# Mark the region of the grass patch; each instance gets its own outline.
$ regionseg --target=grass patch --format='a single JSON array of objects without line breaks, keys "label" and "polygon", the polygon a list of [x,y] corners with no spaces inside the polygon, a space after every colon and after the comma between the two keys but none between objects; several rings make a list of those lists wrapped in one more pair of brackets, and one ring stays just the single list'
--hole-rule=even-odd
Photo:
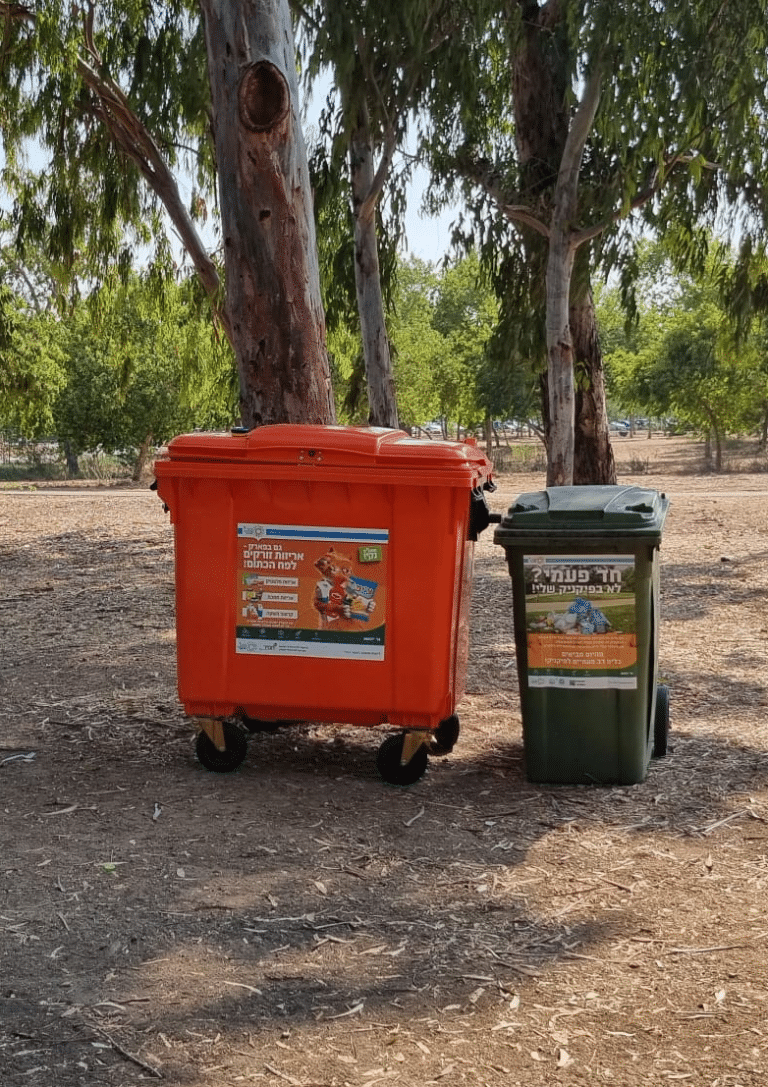
[{"label": "grass patch", "polygon": [[546,471],[546,453],[540,442],[534,442],[494,447],[489,456],[497,472],[525,472]]},{"label": "grass patch", "polygon": [[0,464],[0,482],[12,484],[59,482],[72,479],[108,481],[131,478],[131,469],[115,457],[104,454],[82,454],[79,459],[79,474],[75,478],[68,475],[64,460],[44,460],[33,458],[13,461]]},{"label": "grass patch", "polygon": [[55,463],[41,463],[13,462],[0,465],[0,481],[19,485],[29,482],[37,482],[56,481],[66,479],[66,474],[63,464]]}]

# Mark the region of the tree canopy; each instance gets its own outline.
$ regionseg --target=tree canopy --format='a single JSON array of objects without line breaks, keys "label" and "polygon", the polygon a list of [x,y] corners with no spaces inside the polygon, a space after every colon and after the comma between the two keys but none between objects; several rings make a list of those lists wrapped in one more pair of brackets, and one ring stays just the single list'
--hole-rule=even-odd
[{"label": "tree canopy", "polygon": [[591,274],[618,269],[627,303],[632,304],[639,224],[671,236],[677,258],[693,267],[706,254],[706,227],[738,224],[752,243],[745,256],[765,247],[768,202],[765,197],[768,168],[768,26],[765,4],[751,0],[678,0],[643,7],[604,0],[587,5],[571,0],[520,0],[468,23],[467,31],[435,57],[430,97],[430,143],[435,170],[464,192],[487,257],[505,280],[507,312],[538,304],[538,328],[545,329],[548,360],[551,475],[564,482],[573,456],[573,405],[580,391],[602,380],[594,319],[589,315]]},{"label": "tree canopy", "polygon": [[723,305],[720,288],[724,267],[732,267],[737,257],[722,245],[714,246],[700,273],[679,275],[660,244],[640,249],[641,292],[636,320],[622,332],[616,321],[618,288],[603,297],[600,308],[612,330],[607,357],[610,390],[623,409],[661,418],[673,417],[677,425],[696,430],[712,444],[714,468],[721,469],[723,440],[730,434],[758,432],[764,445],[768,418],[768,345],[766,318],[755,319],[747,332]]},{"label": "tree canopy", "polygon": [[[434,173],[435,200],[461,192],[466,204],[465,225],[477,244],[501,306],[481,319],[482,337],[458,324],[431,387],[455,402],[471,388],[489,412],[532,387],[535,367],[546,372],[543,413],[548,432],[549,482],[609,481],[614,473],[607,428],[601,352],[592,294],[595,277],[617,274],[624,307],[637,310],[638,240],[644,229],[663,236],[675,262],[695,274],[705,267],[712,227],[738,233],[741,249],[719,282],[741,314],[768,303],[764,258],[768,233],[768,24],[764,0],[677,0],[645,6],[576,0],[425,0],[400,8],[338,0],[297,1],[308,74],[329,63],[337,74],[341,101],[327,113],[332,144],[325,164],[330,181],[348,170],[353,222],[373,214],[397,144],[414,118]],[[126,284],[139,247],[147,248],[156,273],[172,271],[169,229],[176,230],[236,352],[247,422],[333,417],[308,179],[298,118],[295,58],[287,0],[231,0],[66,4],[61,0],[0,1],[5,31],[0,52],[0,127],[6,159],[1,183],[12,199],[10,222],[19,255],[40,242],[89,288],[118,267]],[[222,213],[225,273],[201,240],[197,223]],[[28,139],[35,139],[48,163],[34,174],[23,156]],[[5,333],[14,323],[14,300],[3,299]],[[335,206],[328,211],[336,229],[351,223]],[[179,171],[192,178],[190,196],[181,197]],[[339,332],[339,358],[351,354]],[[358,245],[350,261],[360,267],[363,251]],[[394,371],[406,365],[401,347]]]},{"label": "tree canopy", "polygon": [[[210,102],[203,30],[197,5],[188,0],[160,4],[100,2],[89,6],[53,1],[22,4],[0,2],[5,29],[0,78],[0,126],[6,161],[1,182],[13,201],[11,224],[17,245],[23,253],[28,243],[46,245],[49,255],[66,265],[79,257],[88,257],[90,273],[133,266],[136,247],[149,247],[160,263],[169,259],[167,214],[210,293],[218,291],[220,279],[195,227],[215,198],[213,149],[209,132]],[[183,199],[174,171],[183,169],[195,180],[189,203]],[[34,141],[42,164],[32,171],[26,152],[28,140]]]},{"label": "tree canopy", "polygon": [[[84,6],[57,1],[20,4],[0,0],[4,31],[0,69],[0,125],[7,159],[1,182],[13,198],[12,222],[20,251],[29,239],[44,242],[50,253],[71,264],[85,251],[91,276],[116,263],[125,272],[133,263],[135,244],[153,247],[156,268],[169,268],[168,222],[183,244],[211,302],[218,323],[233,345],[240,375],[242,414],[249,424],[280,421],[332,422],[333,414],[306,153],[300,125],[293,36],[287,0],[220,0],[116,3],[110,0]],[[195,224],[214,202],[221,213],[225,283]],[[32,174],[23,158],[24,140],[36,139],[49,160],[45,169]],[[183,200],[177,174],[182,167],[195,179],[190,200]]]},{"label": "tree canopy", "polygon": [[150,443],[161,444],[182,429],[229,426],[236,415],[236,395],[229,343],[214,335],[200,289],[192,278],[179,283],[155,282],[152,274],[130,275],[125,283],[114,277],[86,299],[78,299],[60,310],[50,304],[50,295],[17,292],[2,281],[7,268],[0,261],[0,296],[5,316],[0,354],[0,424],[15,427],[30,439],[55,435],[66,449],[71,467],[82,452],[121,452],[130,463],[145,455]]}]

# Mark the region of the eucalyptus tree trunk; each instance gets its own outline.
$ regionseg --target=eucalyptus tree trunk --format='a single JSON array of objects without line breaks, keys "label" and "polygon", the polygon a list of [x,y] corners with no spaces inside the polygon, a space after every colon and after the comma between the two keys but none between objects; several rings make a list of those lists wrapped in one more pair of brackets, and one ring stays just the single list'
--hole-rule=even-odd
[{"label": "eucalyptus tree trunk", "polygon": [[574,256],[567,228],[558,228],[554,224],[550,235],[546,279],[546,336],[548,365],[549,429],[547,445],[547,486],[571,485],[574,481],[575,393],[573,351],[569,315],[570,286]]},{"label": "eucalyptus tree trunk", "polygon": [[714,464],[716,473],[722,472],[723,460],[722,435],[720,425],[714,412],[707,410],[711,420],[711,427],[715,448],[715,460]]},{"label": "eucalyptus tree trunk", "polygon": [[355,283],[366,375],[369,406],[369,424],[397,429],[398,420],[395,385],[389,341],[386,328],[376,231],[376,206],[382,183],[375,176],[371,135],[366,109],[361,107],[358,114],[358,123],[350,138],[350,173],[354,227]]},{"label": "eucalyptus tree trunk", "polygon": [[[604,369],[593,297],[589,287],[583,295],[573,282],[574,255],[563,251],[564,246],[550,243],[547,277],[547,335],[548,369],[541,386],[547,401],[544,416],[548,458],[547,485],[612,484],[616,482],[616,465],[611,443],[605,393]],[[566,279],[570,288],[566,295]]]},{"label": "eucalyptus tree trunk", "polygon": [[[562,247],[551,242],[547,278],[547,329],[548,371],[543,386],[548,399],[545,415],[548,458],[547,485],[612,484],[616,482],[616,465],[611,443],[605,393],[604,370],[593,297],[590,288],[580,298],[572,276],[573,256],[563,252]],[[566,295],[566,279],[571,288]]]},{"label": "eucalyptus tree trunk", "polygon": [[242,421],[249,426],[282,422],[332,423],[335,417],[321,297],[312,201],[304,141],[298,118],[298,93],[293,32],[287,0],[200,0],[205,23],[226,273],[226,307],[239,372]]},{"label": "eucalyptus tree trunk", "polygon": [[612,484],[616,482],[616,465],[611,443],[606,404],[603,361],[591,288],[580,292],[576,283],[572,282],[569,321],[572,340],[576,378],[574,460],[574,483]]},{"label": "eucalyptus tree trunk", "polygon": [[535,0],[519,0],[524,22],[511,58],[515,132],[525,208],[507,208],[507,214],[522,227],[526,250],[541,263],[542,237],[546,239],[546,307],[547,373],[543,386],[546,398],[543,407],[546,435],[548,485],[560,485],[615,482],[615,467],[609,436],[602,363],[594,307],[589,289],[583,292],[572,282],[576,261],[588,284],[587,248],[576,232],[579,172],[583,152],[599,98],[599,71],[586,80],[580,104],[572,118],[569,114],[567,73],[562,58],[567,47],[563,8],[558,2],[541,5]]}]

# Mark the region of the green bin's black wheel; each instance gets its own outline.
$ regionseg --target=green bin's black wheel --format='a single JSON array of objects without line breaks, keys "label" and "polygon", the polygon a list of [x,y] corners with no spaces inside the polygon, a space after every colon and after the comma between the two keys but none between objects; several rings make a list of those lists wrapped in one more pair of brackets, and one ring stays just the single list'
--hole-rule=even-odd
[{"label": "green bin's black wheel", "polygon": [[460,735],[460,724],[458,716],[454,714],[440,722],[432,735],[429,747],[429,754],[436,756],[446,755],[452,751]]},{"label": "green bin's black wheel", "polygon": [[404,733],[391,736],[384,740],[379,749],[376,760],[377,769],[385,781],[392,784],[406,786],[412,784],[422,777],[427,767],[428,759],[428,752],[425,744],[421,744],[409,761],[403,765],[401,762],[405,737]]},{"label": "green bin's black wheel", "polygon": [[241,729],[236,725],[230,722],[223,722],[223,729],[226,748],[222,753],[203,730],[199,733],[196,742],[196,754],[200,763],[208,770],[221,773],[231,772],[241,765],[247,752],[247,738]]},{"label": "green bin's black wheel", "polygon": [[667,755],[669,730],[669,687],[660,683],[657,687],[655,716],[654,721],[654,734],[653,757],[660,758]]}]

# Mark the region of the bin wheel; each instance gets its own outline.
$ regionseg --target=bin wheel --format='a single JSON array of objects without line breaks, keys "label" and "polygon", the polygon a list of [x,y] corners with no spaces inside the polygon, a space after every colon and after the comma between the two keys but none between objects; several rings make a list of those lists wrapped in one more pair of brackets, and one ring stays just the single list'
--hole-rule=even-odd
[{"label": "bin wheel", "polygon": [[654,728],[653,758],[660,758],[667,755],[669,730],[669,686],[662,684],[657,685]]},{"label": "bin wheel", "polygon": [[436,756],[444,756],[452,751],[460,735],[460,724],[458,716],[454,714],[440,722],[434,731],[429,746],[428,754]]},{"label": "bin wheel", "polygon": [[224,721],[223,728],[225,747],[225,751],[219,751],[205,731],[200,731],[197,737],[195,748],[198,760],[208,770],[221,773],[230,772],[236,769],[244,760],[247,749],[247,738],[241,729],[231,722]]},{"label": "bin wheel", "polygon": [[278,721],[271,721],[252,718],[242,713],[240,717],[242,725],[251,733],[276,733],[282,723]]},{"label": "bin wheel", "polygon": [[412,784],[422,777],[427,767],[428,759],[428,752],[425,744],[421,744],[409,761],[402,765],[402,756],[406,733],[401,733],[389,737],[383,741],[377,754],[376,762],[377,768],[383,779],[391,784],[406,786]]}]

